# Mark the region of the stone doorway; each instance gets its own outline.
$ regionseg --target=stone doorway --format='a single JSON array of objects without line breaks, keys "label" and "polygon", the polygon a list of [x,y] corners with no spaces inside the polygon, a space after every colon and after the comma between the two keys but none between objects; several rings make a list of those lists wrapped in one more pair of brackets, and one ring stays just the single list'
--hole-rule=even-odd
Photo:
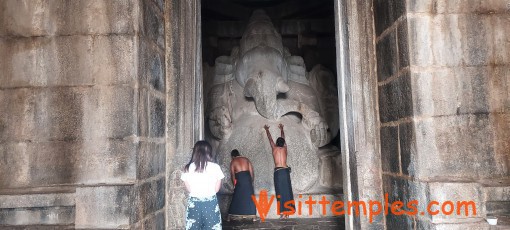
[{"label": "stone doorway", "polygon": [[[175,1],[168,4],[166,15],[168,19],[167,28],[167,84],[175,86],[175,92],[169,92],[167,108],[176,108],[168,111],[167,156],[167,222],[169,227],[183,226],[180,220],[184,211],[182,187],[177,178],[180,172],[177,167],[189,160],[189,150],[195,140],[206,138],[207,126],[205,119],[206,110],[205,106],[207,97],[202,85],[210,86],[204,75],[209,71],[206,66],[215,64],[218,56],[231,54],[231,48],[238,44],[241,37],[243,22],[231,22],[228,27],[230,31],[211,22],[203,22],[200,17],[206,13],[208,18],[222,19],[236,17],[247,20],[250,15],[236,7],[233,12],[222,15],[222,4],[226,4],[230,1],[221,1],[205,10],[202,2]],[[342,193],[344,200],[371,198],[382,191],[380,173],[377,169],[380,162],[378,154],[378,136],[375,129],[376,125],[375,101],[376,83],[370,79],[374,72],[372,37],[370,24],[372,20],[371,4],[346,1],[321,1],[314,3],[306,3],[309,1],[294,1],[304,4],[316,4],[318,14],[328,11],[333,29],[329,30],[330,51],[335,47],[333,57],[325,61],[337,77],[339,124],[339,134],[336,145],[342,146],[341,167],[342,174],[338,171],[335,175],[342,175]],[[308,33],[299,33],[301,28],[296,25],[294,35],[281,39],[293,48],[296,53],[307,53],[302,60],[314,64],[313,53],[306,49],[318,44],[320,36]],[[293,6],[292,1],[248,1],[251,5],[262,7],[271,2],[275,4],[284,4],[288,3],[287,7]],[[346,216],[346,226],[350,228],[362,225],[359,217]],[[355,154],[362,149],[366,158],[358,159]],[[364,173],[362,185],[358,185],[358,173]],[[353,30],[348,31],[346,26],[348,18]],[[355,58],[350,58],[350,52],[356,52]],[[309,29],[314,23],[304,23]],[[376,220],[376,224],[383,224],[383,220]],[[217,34],[225,36],[210,36],[212,32]],[[356,40],[347,40],[352,36]],[[306,7],[296,11],[304,11]],[[206,23],[212,24],[205,28]],[[173,117],[182,119],[176,121]]]},{"label": "stone doorway", "polygon": [[[277,126],[281,122],[285,127],[285,134],[289,150],[288,165],[293,169],[291,175],[294,193],[298,196],[328,197],[329,200],[341,200],[342,185],[339,137],[336,69],[334,11],[334,2],[330,0],[316,1],[222,1],[216,2],[202,1],[201,13],[202,37],[202,59],[204,103],[204,137],[214,146],[218,163],[228,172],[230,161],[230,150],[237,149],[252,161],[255,173],[255,194],[265,190],[274,195],[274,189],[272,173],[274,165],[266,135],[262,127],[268,123],[275,139],[280,135]],[[228,173],[220,192],[222,212],[227,214],[233,187]],[[308,218],[321,216],[319,208],[314,208],[314,213],[300,216]],[[276,210],[271,210],[267,218],[277,218]],[[270,84],[264,85],[265,78]]]}]

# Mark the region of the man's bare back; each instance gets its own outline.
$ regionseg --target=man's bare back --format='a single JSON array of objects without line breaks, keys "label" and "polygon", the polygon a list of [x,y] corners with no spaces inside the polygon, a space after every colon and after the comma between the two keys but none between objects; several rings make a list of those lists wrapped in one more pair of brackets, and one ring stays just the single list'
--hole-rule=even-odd
[{"label": "man's bare back", "polygon": [[249,171],[251,163],[250,162],[246,157],[240,156],[239,157],[235,157],[231,162],[231,168],[234,172],[235,173],[243,171]]},{"label": "man's bare back", "polygon": [[[275,167],[288,167],[286,163],[287,157],[287,146],[284,140],[285,137],[282,124],[279,124],[279,128],[281,132],[281,137],[283,141],[282,143],[278,143],[279,141],[277,140],[277,144],[275,144],[269,131],[269,126],[265,125],[264,127],[270,143],[272,149],[272,153],[275,165]],[[278,146],[278,144],[282,145],[284,146]]]},{"label": "man's bare back", "polygon": [[251,163],[249,159],[245,157],[241,156],[235,156],[237,157],[233,157],[230,166],[231,178],[233,183],[235,184],[235,173],[241,172],[244,171],[249,171],[253,183],[254,177],[253,172],[253,168]]},{"label": "man's bare back", "polygon": [[286,146],[284,147],[276,147],[276,146],[272,148],[273,159],[274,158],[275,167],[287,167],[286,161],[287,159],[287,151]]}]

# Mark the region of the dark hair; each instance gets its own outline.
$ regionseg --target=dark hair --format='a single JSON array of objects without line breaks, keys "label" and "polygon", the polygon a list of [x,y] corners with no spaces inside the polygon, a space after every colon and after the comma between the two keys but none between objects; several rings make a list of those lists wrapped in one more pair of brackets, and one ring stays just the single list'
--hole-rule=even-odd
[{"label": "dark hair", "polygon": [[235,149],[231,151],[231,157],[235,157],[240,156],[240,154],[238,150],[236,149]]},{"label": "dark hair", "polygon": [[202,173],[207,165],[207,161],[212,161],[212,148],[210,144],[206,141],[201,140],[203,141],[197,141],[194,146],[191,160],[190,161],[185,167],[185,172],[189,172],[189,166],[193,163],[195,164],[196,168],[195,167],[195,172],[197,172]]},{"label": "dark hair", "polygon": [[278,147],[283,147],[285,145],[285,141],[284,138],[280,137],[278,139],[277,137],[276,144]]}]

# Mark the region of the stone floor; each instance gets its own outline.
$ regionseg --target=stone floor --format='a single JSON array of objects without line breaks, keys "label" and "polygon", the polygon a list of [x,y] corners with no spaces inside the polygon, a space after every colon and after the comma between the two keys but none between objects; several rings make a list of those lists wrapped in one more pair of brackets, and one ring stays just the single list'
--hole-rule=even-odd
[{"label": "stone floor", "polygon": [[237,221],[223,222],[223,229],[226,230],[251,229],[256,230],[260,229],[269,230],[277,229],[298,230],[325,230],[323,229],[331,230],[336,229],[334,230],[344,229],[344,218],[304,218],[302,219],[285,219],[287,220],[271,219],[267,220],[267,219],[263,222],[259,220],[255,222],[251,221]]}]

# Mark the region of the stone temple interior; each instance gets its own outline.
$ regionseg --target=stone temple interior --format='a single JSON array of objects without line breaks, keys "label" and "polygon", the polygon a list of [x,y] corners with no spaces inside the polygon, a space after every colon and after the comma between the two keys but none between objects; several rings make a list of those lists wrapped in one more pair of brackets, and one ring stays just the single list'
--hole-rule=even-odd
[{"label": "stone temple interior", "polygon": [[[299,194],[310,194],[318,197],[327,196],[333,199],[340,199],[342,183],[339,138],[337,82],[334,72],[336,64],[333,7],[333,1],[288,1],[262,2],[226,1],[221,3],[204,1],[202,5],[202,24],[204,29],[202,35],[202,51],[205,104],[205,137],[215,148],[217,153],[216,158],[222,167],[228,169],[230,165],[230,150],[237,149],[252,162],[256,174],[255,193],[266,190],[274,193],[273,178],[265,175],[272,175],[274,165],[268,141],[262,128],[265,123],[275,128],[280,123],[284,124],[290,155],[286,163],[294,169],[290,179],[296,182],[292,189]],[[233,187],[230,179],[226,179],[221,193],[225,195],[223,202],[226,214]],[[287,91],[282,92],[278,85],[282,84]],[[278,130],[272,135],[276,138],[280,135]],[[250,88],[254,85],[261,85],[260,89]],[[261,80],[256,80],[259,74],[263,75]],[[249,81],[255,82],[250,86]]]},{"label": "stone temple interior", "polygon": [[[510,3],[505,0],[313,0],[0,0],[0,229],[184,229],[188,192],[180,177],[197,140],[207,140],[212,144],[217,162],[226,176],[217,195],[225,229],[510,229]],[[273,137],[279,137],[279,123],[284,124],[289,153],[287,163],[292,169],[291,177],[295,198],[303,202],[303,215],[293,215],[287,220],[278,220],[276,205],[270,207],[266,221],[242,222],[227,221],[226,215],[233,190],[229,172],[230,151],[236,148],[254,164],[256,196],[264,191],[274,195],[273,174],[274,164],[263,126],[267,124]],[[323,197],[331,203],[312,206],[304,203],[309,198],[318,201]],[[333,201],[355,205],[339,208],[347,213],[337,214]],[[495,226],[488,223],[491,218],[498,218]],[[403,207],[392,207],[402,201]]]}]

